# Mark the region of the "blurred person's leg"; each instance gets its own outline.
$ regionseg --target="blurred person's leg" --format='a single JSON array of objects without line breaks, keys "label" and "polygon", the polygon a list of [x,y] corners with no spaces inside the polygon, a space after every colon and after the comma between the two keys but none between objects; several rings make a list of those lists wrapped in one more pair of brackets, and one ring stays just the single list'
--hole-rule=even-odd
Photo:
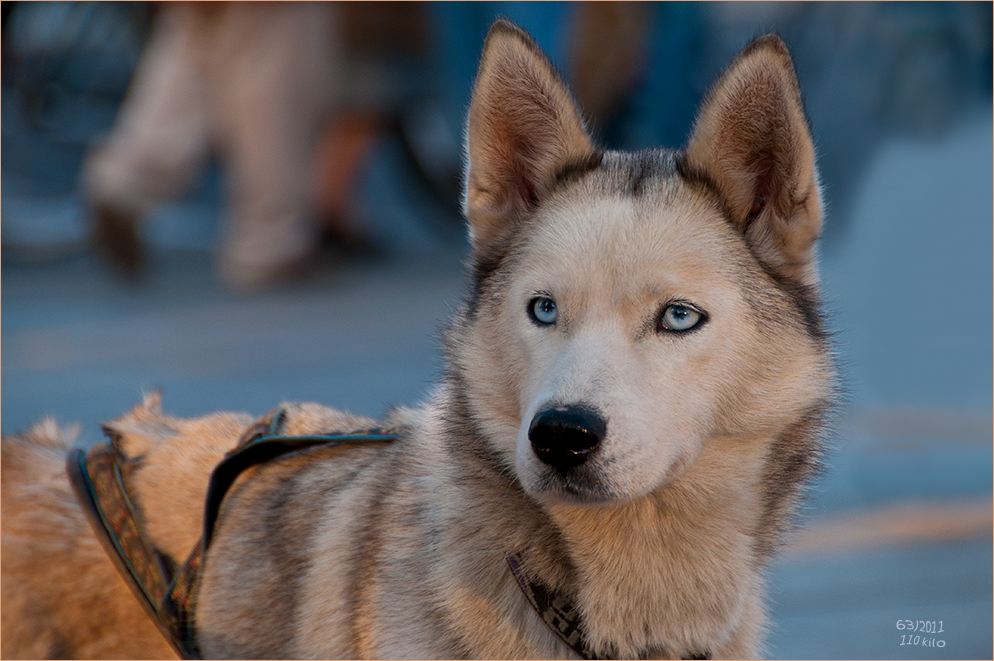
[{"label": "blurred person's leg", "polygon": [[[419,109],[426,85],[423,59],[429,47],[428,24],[425,5],[420,2],[350,2],[338,4],[338,19],[344,79],[334,113],[324,124],[318,144],[313,181],[316,194],[316,209],[321,220],[323,248],[332,248],[338,253],[371,255],[376,252],[375,243],[362,229],[365,212],[358,193],[364,168],[381,137],[399,130],[405,140],[411,134],[404,130],[409,124],[409,117]],[[459,169],[457,146],[454,171]],[[422,166],[424,161],[415,161],[414,166]]]},{"label": "blurred person's leg", "polygon": [[323,241],[352,252],[366,253],[375,251],[374,245],[365,235],[360,227],[356,191],[362,171],[375,145],[384,129],[384,122],[373,112],[350,111],[339,113],[325,124],[318,145],[313,178],[316,195],[316,210],[322,223]]},{"label": "blurred person's leg", "polygon": [[191,181],[208,154],[208,135],[196,41],[187,7],[181,4],[165,3],[156,20],[152,33],[108,141],[89,156],[83,167],[82,182],[85,197],[94,214],[94,243],[104,257],[130,275],[137,273],[142,259],[139,222],[153,204],[176,197]]},{"label": "blurred person's leg", "polygon": [[319,234],[312,202],[312,169],[319,130],[327,113],[338,76],[334,5],[319,3],[236,3],[228,5],[207,65],[212,126],[216,124],[221,155],[229,175],[230,201],[219,261],[220,276],[231,285],[250,287],[295,276],[311,267],[316,257]]}]

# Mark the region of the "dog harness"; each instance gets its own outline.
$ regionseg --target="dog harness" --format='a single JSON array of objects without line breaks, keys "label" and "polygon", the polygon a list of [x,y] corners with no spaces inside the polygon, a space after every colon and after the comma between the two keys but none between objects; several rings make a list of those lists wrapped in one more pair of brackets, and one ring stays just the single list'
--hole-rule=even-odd
[{"label": "dog harness", "polygon": [[246,469],[291,453],[319,446],[393,442],[400,438],[400,430],[376,428],[356,432],[287,436],[279,433],[287,415],[282,408],[277,408],[261,418],[246,430],[236,446],[215,467],[210,477],[205,506],[202,536],[179,571],[174,571],[168,558],[154,547],[140,525],[135,504],[126,486],[124,456],[110,443],[95,444],[88,452],[77,448],[68,455],[67,469],[71,484],[101,543],[139,601],[178,654],[187,659],[202,659],[196,636],[195,613],[203,560],[211,542],[215,525],[224,496],[240,474]]},{"label": "dog harness", "polygon": [[[378,428],[346,433],[327,433],[299,436],[286,436],[279,433],[287,417],[283,408],[276,408],[258,420],[245,431],[234,449],[228,452],[212,471],[207,491],[202,536],[182,566],[176,569],[173,562],[156,548],[140,525],[137,508],[127,486],[125,458],[112,443],[98,443],[86,451],[78,448],[70,452],[67,459],[67,472],[74,490],[98,538],[121,575],[164,636],[182,658],[202,659],[196,635],[195,612],[203,565],[224,496],[240,474],[248,468],[293,453],[320,446],[394,442],[400,438],[402,430]],[[507,555],[508,566],[525,597],[551,631],[583,659],[601,658],[587,645],[580,612],[569,597],[527,576],[516,553]],[[707,653],[685,657],[691,659],[710,659]]]}]

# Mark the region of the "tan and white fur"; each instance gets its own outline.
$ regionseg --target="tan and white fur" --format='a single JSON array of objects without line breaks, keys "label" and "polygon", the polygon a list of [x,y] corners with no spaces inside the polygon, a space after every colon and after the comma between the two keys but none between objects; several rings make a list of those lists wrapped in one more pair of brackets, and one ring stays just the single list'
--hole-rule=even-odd
[{"label": "tan and white fur", "polygon": [[[573,658],[525,599],[505,560],[513,552],[531,578],[571,598],[581,613],[587,644],[602,658],[755,657],[764,651],[764,568],[789,529],[797,502],[817,463],[825,416],[833,397],[833,370],[818,305],[815,245],[822,218],[812,143],[788,51],[776,36],[757,39],[731,64],[703,104],[686,148],[627,153],[597,150],[564,83],[530,37],[507,22],[497,22],[486,39],[468,121],[465,207],[472,245],[472,291],[446,332],[446,375],[423,408],[398,410],[379,423],[406,429],[396,444],[314,449],[250,469],[225,498],[205,566],[197,613],[198,638],[205,658]],[[41,428],[3,441],[3,657],[163,655],[154,628],[97,626],[85,605],[98,599],[119,609],[133,599],[110,566],[94,558],[38,595],[33,587],[52,580],[29,560],[35,544],[85,527],[58,467],[57,430]],[[129,475],[153,541],[165,555],[180,563],[196,541],[207,474],[251,419],[230,413],[187,421],[168,417],[154,397],[107,426],[118,449],[133,462]],[[289,405],[287,434],[365,428],[374,422],[314,405]],[[41,446],[48,447],[45,468],[28,470],[23,464]],[[73,564],[80,545],[67,545],[55,566]],[[39,502],[29,494],[41,487],[57,494]]]}]

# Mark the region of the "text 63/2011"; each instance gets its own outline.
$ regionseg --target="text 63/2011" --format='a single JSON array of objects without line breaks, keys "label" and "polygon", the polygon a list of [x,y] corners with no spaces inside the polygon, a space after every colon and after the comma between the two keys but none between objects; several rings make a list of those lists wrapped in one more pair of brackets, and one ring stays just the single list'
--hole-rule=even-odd
[{"label": "text 63/2011", "polygon": [[943,621],[905,620],[897,620],[896,627],[899,630],[905,630],[917,633],[944,633]]}]

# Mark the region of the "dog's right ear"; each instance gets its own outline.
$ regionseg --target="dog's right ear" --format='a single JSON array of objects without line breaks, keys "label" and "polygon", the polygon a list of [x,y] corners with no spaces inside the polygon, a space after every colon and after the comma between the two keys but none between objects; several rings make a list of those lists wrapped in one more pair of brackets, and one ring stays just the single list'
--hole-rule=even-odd
[{"label": "dog's right ear", "polygon": [[465,186],[464,211],[470,224],[470,240],[477,255],[507,227],[516,223],[537,206],[542,197],[554,184],[559,173],[570,167],[589,162],[596,155],[586,132],[577,106],[566,86],[548,59],[529,35],[509,22],[500,19],[491,28],[486,39],[471,102],[467,134],[468,164]]},{"label": "dog's right ear", "polygon": [[713,183],[727,204],[730,218],[745,236],[755,253],[768,265],[782,274],[805,284],[816,283],[814,246],[821,228],[822,207],[812,139],[805,115],[793,65],[786,46],[777,36],[769,35],[751,42],[729,67],[703,103],[686,153],[685,170],[690,176],[703,178]]}]

